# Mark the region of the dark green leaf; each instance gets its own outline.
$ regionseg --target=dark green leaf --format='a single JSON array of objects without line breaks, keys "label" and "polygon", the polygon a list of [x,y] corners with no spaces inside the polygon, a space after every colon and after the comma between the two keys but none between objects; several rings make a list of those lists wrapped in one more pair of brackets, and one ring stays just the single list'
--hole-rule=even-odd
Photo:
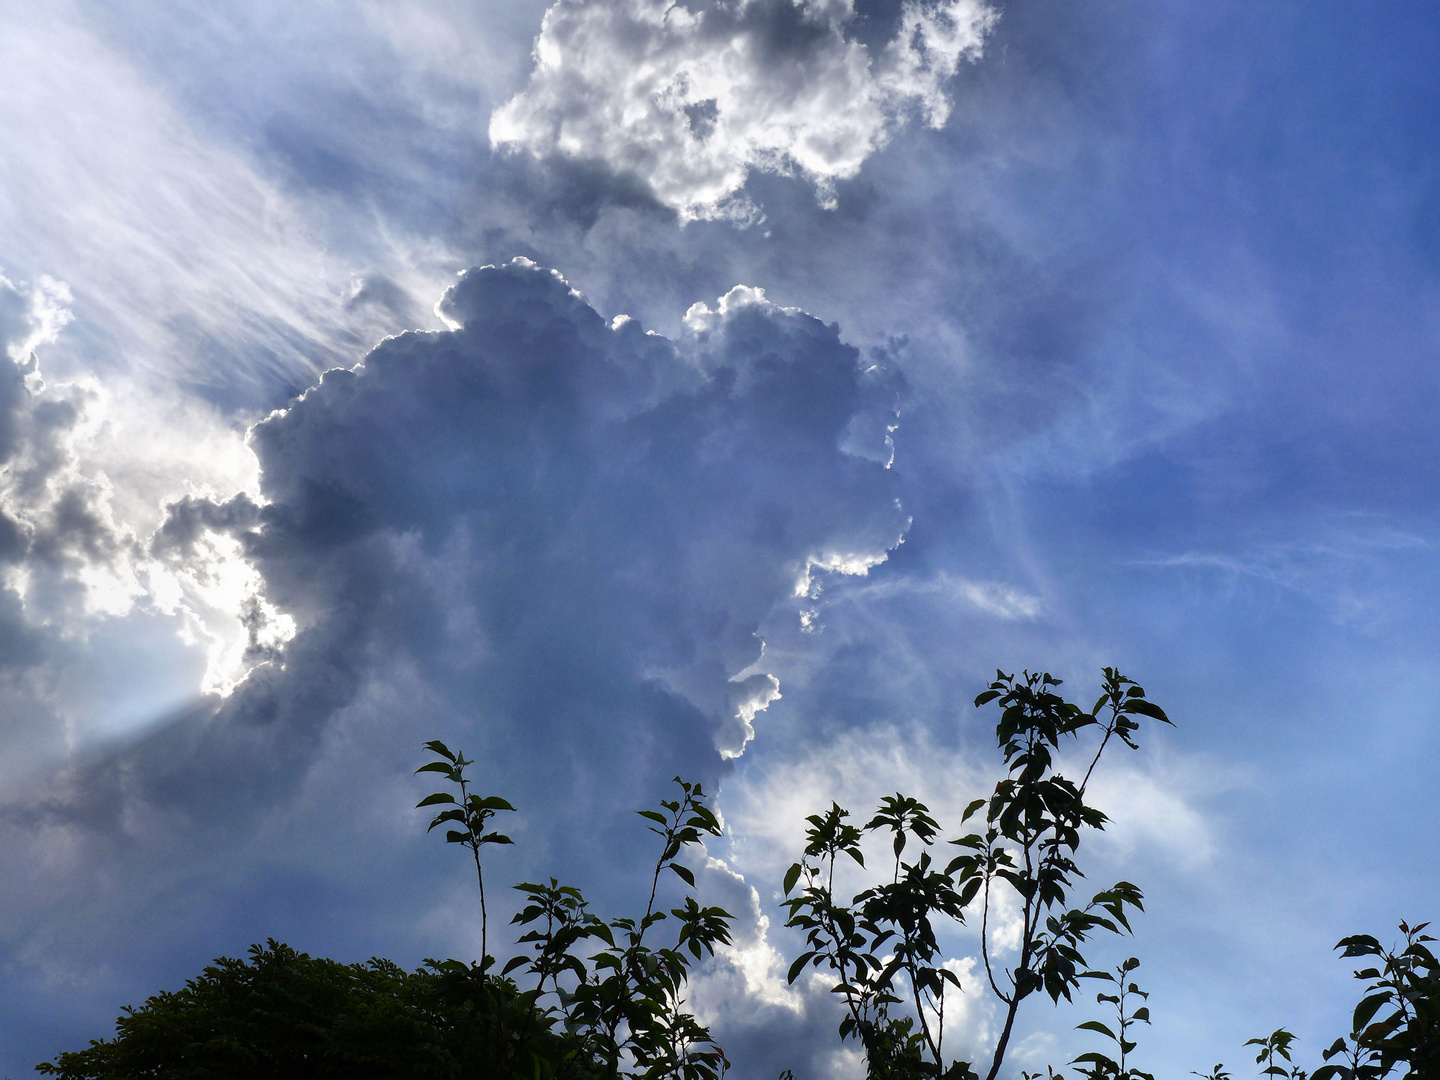
[{"label": "dark green leaf", "polygon": [[424,748],[442,756],[453,762],[456,760],[456,754],[452,753],[444,743],[438,740],[432,740],[424,743]]},{"label": "dark green leaf", "polygon": [[812,951],[804,953],[793,962],[789,969],[787,977],[787,984],[792,984],[804,968],[818,953]]},{"label": "dark green leaf", "polygon": [[1353,1021],[1352,1030],[1357,1031],[1363,1030],[1381,1007],[1392,999],[1392,993],[1388,990],[1364,998],[1356,1007],[1353,1014]]}]

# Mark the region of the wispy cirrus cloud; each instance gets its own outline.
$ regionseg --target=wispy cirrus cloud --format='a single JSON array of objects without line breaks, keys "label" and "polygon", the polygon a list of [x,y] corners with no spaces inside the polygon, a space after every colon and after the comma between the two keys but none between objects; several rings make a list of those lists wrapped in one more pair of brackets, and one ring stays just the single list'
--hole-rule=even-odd
[{"label": "wispy cirrus cloud", "polygon": [[1217,550],[1189,550],[1136,565],[1207,576],[1225,584],[1227,592],[1236,595],[1255,588],[1283,591],[1321,606],[1339,623],[1372,630],[1412,614],[1413,598],[1412,584],[1401,567],[1412,566],[1422,574],[1428,568],[1436,542],[1413,530],[1393,527],[1375,515],[1351,515],[1312,524],[1309,536]]},{"label": "wispy cirrus cloud", "polygon": [[[47,360],[62,376],[97,370],[172,385],[177,381],[231,405],[272,405],[276,387],[294,387],[335,362],[354,361],[378,334],[405,326],[390,313],[347,302],[370,268],[363,254],[334,252],[316,224],[316,216],[237,140],[219,139],[158,80],[94,25],[81,3],[63,2],[6,14],[5,62],[0,65],[0,121],[7,134],[7,151],[0,158],[0,227],[5,235],[4,266],[12,276],[38,281],[44,274],[67,284],[76,321],[72,334]],[[397,258],[391,274],[405,272]]]}]

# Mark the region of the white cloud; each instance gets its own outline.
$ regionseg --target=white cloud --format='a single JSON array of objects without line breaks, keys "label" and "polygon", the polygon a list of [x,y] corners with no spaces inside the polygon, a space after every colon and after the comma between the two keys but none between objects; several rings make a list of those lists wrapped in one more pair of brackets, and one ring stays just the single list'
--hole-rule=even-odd
[{"label": "white cloud", "polygon": [[855,12],[849,0],[740,0],[689,7],[666,0],[558,0],[546,14],[534,50],[535,68],[528,86],[491,115],[490,138],[495,147],[600,163],[615,173],[636,176],[684,221],[722,219],[751,224],[762,215],[742,190],[752,170],[800,175],[814,185],[823,205],[834,206],[836,182],[854,177],[864,162],[912,115],[940,128],[951,110],[944,86],[963,61],[977,58],[997,13],[981,0],[906,0],[894,38],[875,51],[845,34]]},{"label": "white cloud", "polygon": [[296,623],[292,616],[277,609],[265,596],[264,581],[234,537],[205,529],[190,547],[186,557],[169,564],[153,562],[146,567],[151,600],[160,611],[181,617],[181,640],[204,651],[206,664],[199,688],[202,693],[228,696],[258,663],[273,656],[296,634]]},{"label": "white cloud", "polygon": [[[973,579],[941,571],[929,577],[900,577],[869,583],[852,592],[852,598],[877,599],[902,596],[935,600],[947,606],[973,608],[1008,622],[1029,622],[1041,617],[1045,605],[1041,597],[1003,581]],[[797,591],[797,596],[806,595],[804,591]],[[824,569],[839,569],[825,565]]]},{"label": "white cloud", "polygon": [[0,325],[0,342],[11,360],[20,365],[28,364],[35,349],[56,340],[62,328],[74,319],[70,306],[73,301],[69,286],[43,274],[31,288],[23,289],[0,273],[0,305],[4,305]]},{"label": "white cloud", "polygon": [[946,829],[957,828],[967,802],[986,792],[995,777],[956,750],[937,745],[923,730],[879,726],[865,730],[849,730],[822,747],[808,747],[802,756],[788,759],[763,760],[727,780],[720,802],[735,845],[737,865],[756,880],[778,884],[786,868],[803,850],[807,815],[823,811],[835,800],[863,823],[882,796],[900,791],[921,799]]},{"label": "white cloud", "polygon": [[1213,763],[1153,762],[1145,770],[1123,761],[1098,771],[1091,785],[1092,800],[1112,818],[1106,829],[1096,840],[1096,845],[1118,860],[1130,860],[1141,848],[1190,873],[1214,860],[1217,848],[1213,825],[1201,808],[1205,800],[1247,782],[1242,775]]},{"label": "white cloud", "polygon": [[[276,389],[406,323],[377,286],[405,295],[390,277],[408,278],[402,265],[352,286],[357,267],[327,250],[310,213],[257,165],[245,148],[223,144],[105,29],[106,17],[83,5],[59,0],[5,13],[6,62],[0,65],[0,125],[7,149],[0,157],[0,225],[8,278],[0,276],[0,348],[24,378],[13,385],[7,371],[0,505],[23,553],[2,570],[25,627],[50,641],[95,642],[125,619],[166,626],[174,650],[167,662],[188,693],[231,689],[263,650],[290,633],[282,615],[265,604],[258,579],[228,538],[204,537],[189,566],[176,567],[150,557],[144,541],[161,522],[164,503],[189,495],[218,497],[258,489],[258,463],[243,441],[247,417],[228,408],[273,400]],[[67,728],[114,730],[124,695],[99,693]],[[71,711],[75,676],[51,674],[31,681],[56,687],[45,707],[60,716]],[[187,678],[198,655],[205,657],[203,678]],[[178,690],[161,697],[172,708]]]},{"label": "white cloud", "polygon": [[[730,895],[726,905],[737,917],[732,925],[733,945],[716,952],[717,965],[740,975],[744,995],[760,1005],[802,1014],[805,1007],[801,991],[788,983],[786,977],[789,962],[770,939],[771,920],[763,913],[759,891],[724,861],[710,856],[705,859],[706,885],[713,890],[718,883]],[[717,1014],[724,1005],[728,987],[711,971],[703,974],[696,987],[696,1003],[703,1017],[708,1010]]]},{"label": "white cloud", "polygon": [[[0,276],[0,348],[9,356],[0,366],[0,534],[3,538],[3,585],[26,628],[53,641],[87,642],[132,615],[169,622],[181,634],[175,652],[195,647],[207,657],[200,691],[227,693],[262,657],[293,636],[293,623],[264,599],[262,582],[233,538],[212,533],[198,536],[182,561],[155,559],[144,540],[161,521],[163,500],[200,492],[252,490],[258,478],[257,462],[240,435],[195,401],[157,399],[126,379],[46,379],[40,361],[72,321],[69,286],[49,278],[17,283]],[[47,705],[61,716],[79,711],[67,724],[72,742],[111,731],[114,705],[100,709],[73,701],[73,679],[51,671],[38,682],[55,684]]]},{"label": "white cloud", "polygon": [[932,1028],[941,1029],[943,1020],[944,1037],[948,1046],[975,1047],[991,1044],[992,1040],[990,1025],[995,1009],[994,1001],[989,995],[979,958],[971,956],[946,959],[941,966],[954,973],[961,983],[959,992],[947,984],[942,984],[944,1007],[943,1018],[935,1009],[927,1009],[928,1018]]},{"label": "white cloud", "polygon": [[[807,815],[823,811],[833,800],[850,811],[857,824],[866,820],[882,796],[899,791],[924,801],[947,837],[962,833],[961,816],[967,803],[988,793],[999,774],[999,753],[980,757],[936,743],[923,729],[878,725],[866,730],[850,729],[823,746],[808,745],[799,756],[762,756],[727,781],[720,801],[733,844],[732,865],[752,880],[775,885],[803,848]],[[1106,830],[1086,842],[1110,864],[1163,862],[1191,874],[1212,861],[1218,845],[1204,805],[1210,797],[1243,781],[1208,762],[1114,760],[1102,765],[1091,782],[1092,800],[1112,818]],[[1002,953],[1019,947],[1020,906],[1015,894],[1001,889],[992,895],[991,942]],[[865,872],[843,864],[843,889],[859,888]],[[882,865],[889,852],[880,844],[873,853]],[[1061,769],[1073,775],[1075,763],[1066,762]]]},{"label": "white cloud", "polygon": [[977,582],[958,578],[951,580],[956,592],[970,603],[979,609],[1007,620],[1032,620],[1039,614],[1041,605],[1038,598],[1024,593],[1003,583],[995,582]]},{"label": "white cloud", "polygon": [[64,622],[67,617],[123,614],[143,590],[136,577],[129,536],[115,521],[111,509],[113,486],[105,472],[82,467],[83,448],[103,425],[105,390],[94,380],[46,384],[34,350],[52,343],[70,320],[68,287],[47,277],[30,286],[0,277],[0,303],[6,311],[0,341],[9,359],[1,380],[0,511],[9,543],[5,585],[24,601],[28,614],[39,623]]}]

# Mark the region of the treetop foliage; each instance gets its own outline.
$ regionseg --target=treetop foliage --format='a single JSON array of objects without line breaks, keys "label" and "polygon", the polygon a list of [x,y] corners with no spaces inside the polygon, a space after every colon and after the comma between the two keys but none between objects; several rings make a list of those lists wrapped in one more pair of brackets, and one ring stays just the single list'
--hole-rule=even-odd
[{"label": "treetop foliage", "polygon": [[[248,960],[221,958],[178,991],[156,994],[137,1009],[127,1008],[116,1023],[116,1037],[36,1066],[39,1072],[68,1080],[234,1080],[248,1076],[286,1080],[451,1080],[482,1075],[496,1043],[520,1043],[517,1023],[518,994],[498,984],[487,998],[458,993],[440,964],[409,972],[384,959],[351,965],[313,957],[272,940],[252,947]],[[551,1051],[559,1051],[559,1039],[536,1031],[526,1037]]]}]

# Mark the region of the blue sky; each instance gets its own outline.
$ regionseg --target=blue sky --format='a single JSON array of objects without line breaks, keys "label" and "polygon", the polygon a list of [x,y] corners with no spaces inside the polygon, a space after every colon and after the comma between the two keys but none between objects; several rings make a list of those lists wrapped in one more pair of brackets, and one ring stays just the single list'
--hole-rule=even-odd
[{"label": "blue sky", "polygon": [[[1084,699],[1104,663],[1133,674],[1178,722],[1111,766],[1101,794],[1116,824],[1095,849],[1092,878],[1129,877],[1149,898],[1135,937],[1155,1021],[1139,1052],[1156,1075],[1243,1061],[1243,1039],[1289,1024],[1309,1061],[1345,1027],[1353,992],[1333,941],[1436,915],[1436,482],[1440,273],[1439,22],[1423,5],[831,1],[693,5],[663,24],[648,0],[463,5],[441,1],[210,4],[71,1],[0,13],[0,329],[13,370],[0,378],[0,804],[0,1067],[13,1073],[106,1031],[117,1010],[269,935],[343,959],[471,954],[479,925],[459,862],[420,835],[413,770],[425,738],[459,742],[521,813],[499,879],[568,870],[604,906],[624,904],[644,854],[628,817],[678,771],[715,784],[729,829],[701,883],[742,914],[738,951],[707,970],[697,993],[743,1077],[845,1075],[822,994],[786,990],[777,888],[807,812],[903,788],[953,817],[994,769],[987,723],[967,705],[996,667],[1053,669]],[[1069,1059],[1084,1012],[1035,1007],[1014,1066]],[[977,997],[963,1030],[982,1041],[987,1019]]]}]

